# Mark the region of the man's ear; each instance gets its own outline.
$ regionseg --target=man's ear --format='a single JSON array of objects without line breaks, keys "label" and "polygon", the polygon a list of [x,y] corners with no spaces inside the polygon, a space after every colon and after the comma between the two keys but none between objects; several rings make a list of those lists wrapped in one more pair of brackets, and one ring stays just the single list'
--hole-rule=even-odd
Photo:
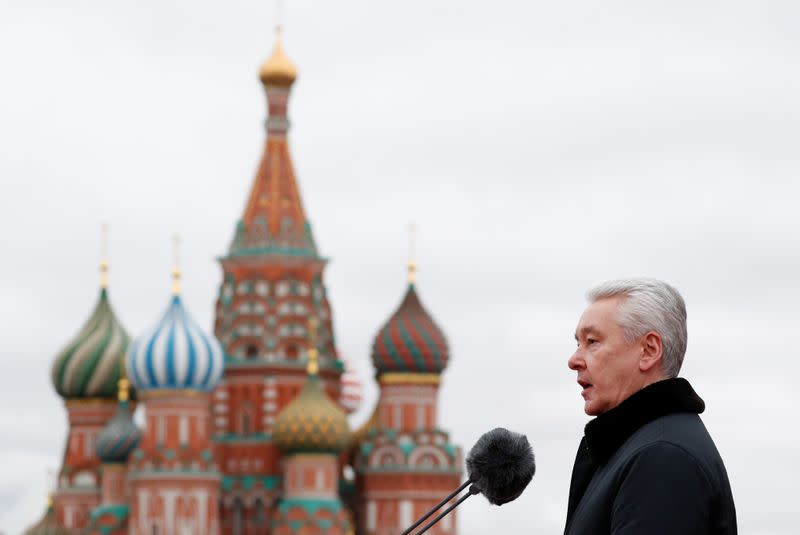
[{"label": "man's ear", "polygon": [[647,372],[657,366],[661,365],[663,350],[663,345],[661,337],[658,333],[652,331],[645,334],[642,340],[642,353],[639,362],[639,369],[643,372]]}]

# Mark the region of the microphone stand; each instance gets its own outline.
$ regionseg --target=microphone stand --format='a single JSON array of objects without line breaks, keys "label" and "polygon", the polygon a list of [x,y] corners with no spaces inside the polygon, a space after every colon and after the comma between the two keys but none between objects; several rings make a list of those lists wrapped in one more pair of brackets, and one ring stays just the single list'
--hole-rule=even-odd
[{"label": "microphone stand", "polygon": [[[469,479],[449,495],[442,500],[400,535],[408,535],[448,502],[467,487],[473,483],[471,479]],[[478,488],[472,485],[466,494],[457,501],[442,512],[435,518],[421,529],[416,535],[420,535],[424,533],[468,498],[473,495],[480,493]]]}]

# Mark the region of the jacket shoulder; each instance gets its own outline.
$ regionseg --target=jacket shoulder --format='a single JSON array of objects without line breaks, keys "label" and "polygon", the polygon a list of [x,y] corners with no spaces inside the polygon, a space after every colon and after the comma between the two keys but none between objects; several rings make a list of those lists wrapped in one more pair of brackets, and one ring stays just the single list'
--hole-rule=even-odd
[{"label": "jacket shoulder", "polygon": [[706,472],[696,458],[684,448],[670,442],[658,441],[644,445],[633,454],[618,474],[618,484],[611,509],[611,533],[618,534],[648,533],[653,534],[683,533],[692,534],[709,533],[713,520],[711,515],[717,501],[717,490]]},{"label": "jacket shoulder", "polygon": [[695,414],[681,413],[666,416],[657,419],[645,425],[632,435],[620,449],[618,459],[624,462],[646,450],[651,455],[657,454],[664,455],[679,455],[681,451],[685,457],[695,462],[705,475],[714,486],[719,485],[719,474],[724,468],[721,457],[712,439],[699,416]]},{"label": "jacket shoulder", "polygon": [[609,460],[598,468],[575,512],[573,520],[565,531],[571,535],[605,533],[617,535],[637,535],[643,533],[650,535],[723,533],[736,534],[736,515],[726,471],[715,445],[697,414],[672,414],[649,422],[634,432]]}]

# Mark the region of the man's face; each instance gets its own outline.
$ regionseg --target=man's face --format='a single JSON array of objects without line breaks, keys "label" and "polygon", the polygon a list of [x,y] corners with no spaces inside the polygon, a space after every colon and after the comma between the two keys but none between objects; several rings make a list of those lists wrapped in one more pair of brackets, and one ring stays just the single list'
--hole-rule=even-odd
[{"label": "man's face", "polygon": [[642,346],[636,341],[629,343],[625,339],[622,328],[617,322],[618,308],[625,298],[621,296],[597,300],[585,310],[579,321],[576,331],[577,349],[568,361],[569,368],[576,371],[578,382],[583,389],[582,394],[585,401],[584,409],[587,415],[597,416],[615,407],[643,386],[643,379],[639,369],[639,362],[642,355]]}]

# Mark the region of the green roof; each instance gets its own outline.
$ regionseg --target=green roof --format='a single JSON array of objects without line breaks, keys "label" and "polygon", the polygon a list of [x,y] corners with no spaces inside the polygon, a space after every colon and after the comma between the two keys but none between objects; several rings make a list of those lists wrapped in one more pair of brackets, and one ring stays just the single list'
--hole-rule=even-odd
[{"label": "green roof", "polygon": [[107,290],[103,287],[98,301],[89,319],[71,341],[57,355],[52,367],[51,379],[58,394],[67,399],[95,397],[115,399],[117,395],[117,385],[130,338],[115,316],[110,304]]}]

